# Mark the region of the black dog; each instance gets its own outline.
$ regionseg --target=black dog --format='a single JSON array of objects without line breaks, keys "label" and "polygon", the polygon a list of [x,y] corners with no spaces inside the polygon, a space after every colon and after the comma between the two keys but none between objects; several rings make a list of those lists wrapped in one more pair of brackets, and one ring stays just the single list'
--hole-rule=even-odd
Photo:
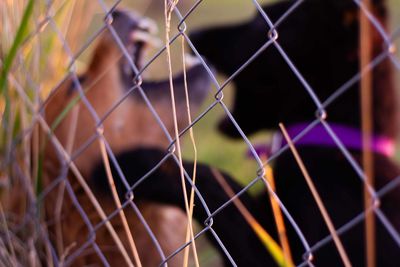
[{"label": "black dog", "polygon": [[[315,92],[318,98],[324,100],[359,72],[359,30],[358,15],[359,9],[353,1],[324,1],[310,0],[302,3],[276,27],[277,42]],[[288,126],[290,133],[295,136],[315,119],[316,106],[302,84],[282,56],[278,48],[271,44],[250,64],[233,79],[236,89],[232,116],[247,135],[262,129],[276,130],[280,121]],[[337,228],[348,222],[363,211],[362,183],[356,173],[321,125],[317,125],[310,133],[299,140],[298,149],[308,169]],[[228,76],[232,74],[243,64],[275,34],[259,13],[255,18],[244,24],[209,29],[193,33],[190,38],[200,54],[205,56],[217,69]],[[386,57],[372,70],[374,139],[373,144],[376,187],[377,191],[400,174],[399,169],[388,156],[393,152],[393,141],[397,135],[395,91],[390,60]],[[305,182],[290,152],[286,152],[277,158],[274,165],[278,194],[312,246],[329,234]],[[359,82],[354,82],[350,88],[326,109],[328,121],[343,143],[351,150],[353,158],[359,162],[361,157],[360,110]],[[398,266],[394,259],[400,250],[378,220],[376,245],[378,266]],[[363,225],[359,225],[340,236],[354,266],[364,266],[364,252]],[[400,201],[400,189],[396,188],[382,199],[381,207],[398,232],[400,229],[400,214],[396,206]],[[314,252],[316,266],[341,266],[340,259],[332,243]],[[265,12],[273,22],[277,22],[285,12],[294,5],[296,1],[287,1],[263,7]],[[372,26],[373,59],[388,49],[377,31]],[[386,12],[383,1],[373,1],[373,13],[382,26],[386,27]],[[295,263],[299,263],[304,250],[296,240],[294,233],[289,229],[290,242],[294,253]],[[219,124],[222,132],[232,137],[239,137],[239,133],[228,118]]]},{"label": "black dog", "polygon": [[[253,19],[243,24],[209,29],[193,33],[190,38],[199,53],[205,56],[222,74],[231,75],[271,38],[277,37],[277,42],[319,98],[325,100],[359,72],[359,39],[358,6],[351,0],[335,1],[309,0],[302,3],[276,27],[276,31],[270,31],[264,18],[259,14]],[[284,122],[293,138],[315,119],[317,107],[299,79],[285,61],[277,47],[272,44],[232,79],[236,87],[234,107],[232,113],[235,120],[247,135],[262,129],[276,130],[279,122]],[[317,124],[308,134],[298,141],[297,148],[337,229],[363,212],[363,183],[349,162],[328,135],[321,124]],[[378,190],[400,175],[400,170],[389,157],[393,151],[392,142],[397,135],[395,92],[391,64],[389,58],[384,58],[372,69],[374,105],[374,134],[373,143],[375,174],[374,189]],[[318,208],[291,153],[286,151],[273,162],[278,195],[298,225],[311,247],[329,234]],[[273,263],[249,226],[240,219],[231,220],[234,207],[228,206],[227,210],[215,218],[213,227],[225,245],[238,266],[265,266]],[[359,93],[360,82],[356,81],[335,101],[326,107],[327,121],[358,163],[361,161],[361,123]],[[170,203],[183,207],[178,170],[162,166],[147,179],[157,179],[157,189],[149,182],[143,183],[134,190],[136,199],[144,198]],[[129,175],[132,184],[162,159],[164,153],[148,150],[134,150],[118,157],[122,167]],[[363,223],[359,222],[339,236],[353,266],[365,266],[365,245]],[[376,233],[377,266],[398,266],[397,255],[400,249],[380,220],[377,220]],[[208,167],[200,166],[198,187],[212,210],[228,199],[213,179]],[[400,213],[397,206],[400,201],[400,188],[394,188],[381,198],[380,208],[398,232],[400,229]],[[332,241],[311,251],[314,257],[313,263],[317,266],[341,266],[342,262]],[[289,239],[295,265],[302,263],[307,252],[291,226],[287,221]],[[264,209],[256,215],[271,234],[276,231],[271,211],[264,204],[269,202],[264,194],[255,205]],[[263,7],[265,12],[274,23],[297,2],[286,1]],[[382,25],[386,26],[386,10],[382,1],[373,1],[373,13]],[[380,36],[374,29],[372,35],[373,57],[380,55],[386,48]],[[240,137],[239,133],[228,118],[220,123],[220,131],[232,137]],[[198,210],[194,216],[202,222],[206,216]],[[99,167],[95,175],[98,181],[105,175]],[[252,206],[252,200],[244,193],[244,203]],[[326,120],[318,110],[317,119]],[[236,190],[241,189],[225,176]],[[259,114],[265,114],[261,120]],[[191,167],[187,165],[189,174]]]},{"label": "black dog", "polygon": [[[121,153],[117,158],[118,162],[129,182],[133,185],[142,177],[150,171],[150,175],[133,189],[134,200],[149,200],[177,206],[185,210],[179,165],[173,160],[170,154],[168,158],[166,153],[158,149],[140,148]],[[266,262],[273,262],[268,253],[243,217],[232,203],[210,219],[200,199],[196,194],[195,201],[194,217],[201,225],[212,227],[230,255],[238,266],[264,266]],[[212,213],[229,200],[229,197],[217,181],[211,168],[202,164],[197,164],[196,187]],[[106,173],[101,163],[92,174],[93,187],[103,193],[109,190]],[[253,214],[258,213],[254,209],[258,206],[246,192],[241,195],[240,200]],[[220,173],[233,191],[238,192],[243,188],[226,174]],[[129,190],[121,183],[120,179],[116,179],[117,188],[120,193],[121,197],[126,197]],[[225,255],[215,236],[208,229],[207,234],[210,240],[221,253]],[[193,174],[193,162],[184,162],[184,168],[188,174]],[[229,258],[225,257],[225,266],[231,266]],[[113,176],[118,178],[118,172],[113,168]],[[186,179],[186,187],[191,189],[191,185]],[[160,163],[159,167],[153,170]],[[181,226],[184,227],[184,221]]]}]

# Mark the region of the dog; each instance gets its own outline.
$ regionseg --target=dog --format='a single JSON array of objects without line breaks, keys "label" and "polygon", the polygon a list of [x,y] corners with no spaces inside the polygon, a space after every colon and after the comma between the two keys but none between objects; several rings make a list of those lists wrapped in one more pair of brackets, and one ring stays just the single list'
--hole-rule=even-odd
[{"label": "dog", "polygon": [[[323,122],[327,122],[359,165],[362,160],[360,98],[360,80],[351,83],[349,88],[323,110],[318,109],[300,81],[283,57],[277,46],[272,43],[249,64],[233,77],[232,81],[235,86],[235,98],[231,114],[241,129],[247,136],[264,129],[276,132],[281,121],[286,126],[292,139],[315,121],[313,128],[295,143],[297,149],[337,230],[364,212],[363,195],[363,183],[349,161],[325,130]],[[299,4],[294,1],[283,1],[263,6],[264,11],[272,22],[277,22],[290,8],[295,7],[272,31],[263,16],[259,13],[249,21],[235,25],[215,27],[192,32],[189,37],[199,54],[203,56],[220,72],[228,77],[234,73],[264,45],[274,38],[319,99],[328,99],[344,84],[360,72],[359,53],[359,7],[351,0],[330,1],[310,0]],[[273,160],[277,194],[297,224],[312,249],[307,251],[290,223],[286,220],[287,232],[294,263],[298,265],[310,260],[314,266],[339,266],[343,263],[332,240],[319,246],[319,242],[330,234],[303,176],[290,150],[285,150]],[[371,70],[373,103],[373,140],[372,145],[375,183],[374,188],[379,191],[400,175],[400,169],[391,158],[394,151],[393,145],[398,131],[394,76],[390,59],[387,55]],[[136,197],[170,203],[182,207],[182,200],[177,192],[179,175],[162,164],[155,172],[150,172],[145,181],[155,179],[163,192],[151,190],[151,182],[137,184],[138,179],[163,159],[164,152],[136,149],[120,155],[120,160],[125,161],[122,168],[131,173],[130,180],[131,185],[137,185],[133,191]],[[231,220],[215,231],[224,245],[230,248],[230,255],[238,266],[276,266],[258,241],[247,242],[245,235],[254,235],[250,227]],[[364,223],[360,222],[339,235],[352,266],[366,266],[364,230]],[[397,266],[396,258],[400,248],[379,219],[376,218],[376,266]],[[400,213],[396,205],[400,202],[400,187],[394,187],[380,198],[380,209],[397,232],[400,232]],[[226,199],[218,186],[203,186],[215,183],[206,166],[201,166],[198,188],[208,204],[215,209]],[[253,212],[262,225],[278,240],[272,212],[266,193],[255,200],[245,200],[245,204],[254,201]],[[387,13],[384,1],[372,1],[372,13],[382,27],[386,28]],[[373,59],[388,49],[379,33],[372,27],[371,40]],[[228,117],[219,123],[219,130],[231,138],[239,138],[241,134]],[[139,169],[144,163],[134,163],[141,157],[146,157],[151,164]],[[223,221],[230,217],[222,212],[213,222],[217,228],[218,219]],[[104,173],[95,170],[97,179],[104,180]],[[195,212],[194,216],[201,222],[206,217]],[[225,179],[233,184],[231,177],[224,175]],[[190,170],[190,162],[184,166]],[[238,192],[241,187],[233,186]],[[228,258],[225,263],[230,266]]]},{"label": "dog", "polygon": [[[104,139],[113,153],[118,154],[125,150],[148,146],[166,149],[170,144],[167,134],[173,135],[174,127],[169,86],[169,80],[141,80],[132,68],[133,63],[139,71],[143,66],[145,54],[149,45],[158,41],[155,36],[156,26],[154,22],[125,10],[114,10],[106,19],[113,22],[100,36],[86,71],[77,77],[73,72],[53,91],[43,105],[43,112],[50,131],[43,130],[43,186],[52,188],[45,198],[45,206],[51,240],[55,244],[59,261],[66,265],[83,266],[108,263],[114,266],[129,266],[128,262],[134,263],[127,236],[118,214],[113,216],[110,220],[130,258],[123,257],[115,241],[104,224],[100,224],[104,219],[98,213],[77,177],[77,172],[68,170],[69,160],[62,151],[71,156],[71,161],[89,186],[93,186],[97,181],[88,180],[95,164],[102,159],[99,142]],[[154,202],[143,202],[138,204],[143,216],[159,242],[164,253],[168,255],[177,249],[185,240],[186,228],[181,226],[187,223],[187,216],[178,208]],[[145,227],[130,207],[124,209],[143,266],[156,266],[161,260],[161,256]],[[187,70],[188,93],[192,112],[196,112],[211,88],[210,79],[205,69],[195,62]],[[178,126],[181,130],[188,125],[185,96],[184,73],[172,77],[175,87],[176,109]],[[108,216],[117,209],[110,190],[96,191],[92,188],[93,193]],[[181,266],[183,255],[178,255],[169,261],[170,266]],[[151,103],[160,120],[165,124],[166,134],[146,102]],[[130,57],[126,57],[116,41],[118,36]],[[80,205],[88,218],[84,218],[76,203]],[[62,149],[54,143],[53,136],[57,139]],[[99,248],[92,246],[93,239]],[[103,254],[96,253],[99,249]],[[126,200],[124,195],[121,202]],[[98,229],[93,230],[96,225]]]},{"label": "dog", "polygon": [[[196,194],[193,217],[203,226],[209,240],[220,253],[223,258],[225,266],[232,266],[231,257],[238,266],[258,266],[265,265],[265,262],[273,262],[260,240],[235,206],[229,205],[218,214],[211,217],[208,212],[213,212],[230,199],[229,195],[224,192],[224,188],[217,182],[213,170],[210,166],[200,163],[196,163],[196,188],[201,195]],[[180,168],[172,153],[158,148],[139,147],[117,155],[117,160],[133,188],[134,199],[141,201],[148,200],[178,207],[185,211],[184,196],[181,183]],[[101,161],[94,169],[91,180],[96,181],[94,187],[99,191],[104,191],[107,186],[107,176]],[[243,192],[239,199],[252,214],[257,214],[257,203],[247,192]],[[237,194],[242,188],[234,179],[225,173],[218,171],[228,185]],[[183,167],[188,174],[193,174],[194,163],[189,161],[183,161]],[[121,197],[128,193],[123,183],[117,183],[116,186]],[[230,256],[226,255],[219,242],[223,244]],[[185,178],[187,188],[191,188],[191,183]],[[112,167],[112,174],[117,175],[117,169]],[[140,182],[139,180],[146,175],[146,179]],[[203,201],[207,204],[205,208]],[[215,231],[216,236],[211,230]],[[189,191],[187,196],[189,200]]]},{"label": "dog", "polygon": [[[319,98],[325,100],[346,82],[359,72],[359,9],[353,1],[315,1],[303,2],[278,25],[274,33],[260,14],[248,22],[239,25],[213,28],[193,33],[190,38],[199,53],[205,57],[221,72],[229,76],[236,70],[276,33],[278,43]],[[245,134],[249,135],[263,129],[276,131],[280,122],[287,126],[289,132],[293,138],[314,121],[317,107],[276,47],[272,44],[232,80],[236,88],[232,115]],[[318,125],[297,142],[297,148],[337,229],[344,225],[363,211],[362,183],[358,176],[322,125]],[[373,144],[375,188],[379,190],[400,174],[399,168],[390,158],[393,154],[393,143],[397,135],[397,107],[393,72],[390,60],[387,56],[372,71],[373,119]],[[278,195],[300,227],[308,241],[313,245],[329,234],[323,220],[304,179],[290,151],[286,151],[274,161],[274,172],[276,179]],[[358,81],[326,108],[327,121],[357,162],[361,164],[361,145],[360,82]],[[365,266],[363,225],[359,224],[342,235],[341,239],[353,266]],[[399,249],[381,223],[377,221],[376,238],[377,266],[395,266],[395,256]],[[381,208],[396,229],[400,230],[400,214],[394,206],[400,201],[400,189],[396,188],[382,198]],[[342,264],[339,256],[332,242],[313,253],[315,266],[338,266]],[[296,2],[285,1],[266,6],[262,8],[272,21],[276,22]],[[372,59],[388,49],[376,29],[371,28]],[[289,227],[289,238],[295,262],[300,263],[305,250],[296,238],[293,228]],[[372,1],[372,13],[385,29],[387,14],[384,1]],[[239,133],[227,117],[218,125],[221,131],[231,137],[239,137]],[[317,119],[325,120],[321,114],[317,114]],[[266,225],[272,232],[273,227]],[[259,114],[265,114],[260,120]]]}]

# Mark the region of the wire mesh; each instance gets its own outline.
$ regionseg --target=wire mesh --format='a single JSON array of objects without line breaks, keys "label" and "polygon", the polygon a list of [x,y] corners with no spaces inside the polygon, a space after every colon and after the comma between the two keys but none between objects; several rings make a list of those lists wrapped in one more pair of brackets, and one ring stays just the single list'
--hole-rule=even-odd
[{"label": "wire mesh", "polygon": [[[3,159],[2,168],[11,170],[10,178],[26,200],[25,214],[18,225],[19,230],[34,224],[42,241],[39,258],[45,265],[64,266],[77,266],[92,263],[107,266],[115,266],[121,263],[130,266],[137,265],[129,250],[129,244],[124,235],[119,217],[123,210],[128,217],[135,217],[141,226],[129,225],[133,229],[138,229],[133,236],[146,236],[151,242],[145,247],[155,249],[159,266],[174,265],[172,261],[195,241],[180,237],[178,246],[165,252],[164,248],[169,241],[160,239],[141,208],[140,189],[143,184],[151,182],[153,173],[162,171],[164,162],[171,161],[179,168],[180,160],[176,153],[176,139],[163,115],[157,107],[158,103],[145,88],[148,69],[165,59],[166,45],[156,50],[142,66],[138,66],[124,39],[114,25],[114,11],[130,3],[122,0],[113,2],[98,0],[90,4],[101,9],[102,20],[101,25],[78,49],[72,49],[56,17],[63,8],[64,1],[54,7],[56,1],[48,1],[34,18],[36,25],[23,41],[12,70],[7,76],[7,82],[32,117],[15,137]],[[360,180],[360,185],[365,184],[373,202],[361,212],[344,223],[335,224],[337,235],[341,238],[364,222],[368,213],[375,214],[377,223],[385,230],[384,238],[390,238],[400,247],[399,225],[390,220],[380,204],[387,195],[399,187],[400,176],[396,175],[378,188],[368,184],[363,168],[351,149],[345,145],[329,119],[330,109],[334,109],[334,102],[340,101],[366,74],[372,71],[385,60],[389,60],[394,70],[398,71],[400,63],[394,49],[400,30],[399,25],[394,25],[396,30],[388,31],[362,1],[342,1],[354,4],[359,12],[367,17],[372,27],[383,41],[381,52],[374,57],[369,64],[350,77],[329,95],[321,97],[319,89],[312,86],[280,42],[280,28],[285,26],[285,22],[307,2],[319,2],[306,0],[292,1],[277,19],[256,0],[243,1],[252,6],[264,21],[260,23],[269,37],[242,64],[225,78],[217,77],[214,67],[198,51],[189,34],[192,30],[190,20],[197,16],[208,16],[199,11],[202,6],[208,5],[210,1],[199,0],[193,3],[184,3],[173,8],[174,27],[169,45],[178,45],[181,37],[200,63],[213,87],[214,98],[204,105],[190,123],[181,128],[178,134],[181,139],[215,110],[221,110],[237,132],[256,163],[253,176],[233,197],[213,208],[209,207],[208,192],[201,191],[192,180],[193,170],[184,169],[184,178],[195,193],[197,211],[201,209],[205,218],[194,237],[211,236],[219,248],[226,263],[237,267],[236,260],[222,240],[218,231],[214,229],[214,223],[224,217],[224,211],[230,207],[256,184],[261,184],[278,204],[284,215],[287,226],[293,230],[301,245],[303,258],[294,262],[295,266],[314,266],[313,255],[333,243],[333,235],[327,234],[323,239],[308,239],[292,211],[267,180],[264,168],[290,152],[288,144],[282,145],[265,160],[257,153],[254,142],[242,128],[224,95],[240,74],[250,69],[250,65],[259,60],[262,53],[274,49],[298,81],[310,101],[310,106],[305,108],[314,110],[316,116],[310,120],[296,136],[291,136],[295,145],[306,135],[319,127],[330,137],[341,154]],[[85,88],[88,86],[80,74],[79,59],[99,41],[106,32],[121,55],[118,59],[126,62],[127,71],[133,73],[131,86],[111,99],[110,94],[99,95],[108,106],[100,108]],[[26,68],[26,59],[23,52],[42,36],[50,36],[59,44],[67,62],[67,71],[52,81],[48,99],[43,102],[39,100],[43,87],[32,71]],[[158,135],[144,140],[115,140],[108,133],[113,130],[108,123],[127,113],[120,112],[129,104],[132,93],[142,100],[138,105],[150,114],[141,118],[143,126],[151,120]],[[90,162],[91,156],[101,159],[99,150],[94,150],[98,143],[104,143],[115,181],[124,193],[120,207],[115,206],[110,194],[106,200],[99,198],[92,187],[89,168],[80,168],[82,162]],[[84,112],[88,125],[80,124],[79,119],[72,119],[62,131],[79,140],[68,142],[68,135],[59,137],[55,126],[50,123],[45,112],[53,96],[63,89],[68,80],[75,91],[77,98],[66,113]],[[119,156],[125,149],[120,143],[131,149],[163,143],[164,156],[132,184],[125,166],[120,165]],[[40,191],[30,176],[31,169],[26,169],[19,153],[21,143],[31,143],[34,138],[48,139],[43,146],[54,148],[40,159],[43,168],[50,164],[48,173],[49,181],[44,180]],[[266,115],[253,114],[248,120],[262,120]],[[152,5],[164,9],[164,1],[151,1]],[[236,2],[221,4],[227,13],[230,5],[240,5]],[[58,240],[77,241],[68,247]],[[102,239],[107,239],[111,247],[99,245]],[[27,86],[36,93],[35,98],[28,94]],[[115,261],[113,254],[122,255],[122,260]],[[67,225],[79,225],[76,230],[69,230]],[[62,226],[57,226],[57,220],[67,220]],[[92,77],[105,83],[101,75]],[[38,127],[45,135],[37,137]],[[122,118],[121,127],[130,121]],[[183,215],[182,230],[187,218]],[[329,72],[329,66],[320,66]],[[2,232],[2,239],[6,241],[6,235]],[[394,258],[390,261],[398,264],[398,260]],[[258,100],[254,99],[253,105],[258,105]],[[89,133],[79,138],[81,132]],[[73,213],[75,217],[63,218]],[[227,41],[226,46],[236,45]],[[45,162],[47,156],[54,158]],[[113,52],[104,49],[104,54]],[[311,177],[315,179],[322,179],[325,177]],[[104,76],[114,80],[114,76]],[[107,88],[112,93],[115,88]],[[169,224],[167,219],[161,224]]]}]

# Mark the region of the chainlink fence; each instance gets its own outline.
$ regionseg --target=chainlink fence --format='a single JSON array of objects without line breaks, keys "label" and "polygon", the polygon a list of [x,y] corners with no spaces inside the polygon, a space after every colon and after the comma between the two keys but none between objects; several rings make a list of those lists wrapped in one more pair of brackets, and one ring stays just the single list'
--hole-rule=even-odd
[{"label": "chainlink fence", "polygon": [[[142,230],[151,240],[149,247],[155,248],[162,267],[192,243],[190,240],[167,254],[163,249],[164,240],[159,240],[138,206],[135,191],[152,172],[147,173],[135,186],[129,184],[129,177],[124,176],[124,168],[119,166],[118,157],[121,148],[114,149],[114,140],[108,140],[106,123],[120,107],[129,101],[129,95],[134,93],[141,96],[143,106],[151,116],[145,117],[157,122],[155,131],[161,132],[165,141],[165,156],[160,164],[167,159],[173,159],[178,167],[180,162],[175,135],[157,110],[156,105],[142,86],[150,69],[154,67],[153,74],[162,68],[165,74],[167,67],[165,61],[167,48],[164,43],[158,50],[154,49],[141,67],[137,67],[128,48],[113,26],[113,10],[132,5],[131,1],[104,1],[100,0],[83,3],[64,1],[6,1],[0,4],[3,9],[3,50],[9,52],[1,54],[2,74],[6,84],[2,89],[2,161],[1,165],[3,204],[1,235],[3,248],[1,266],[75,266],[80,264],[78,260],[90,254],[94,262],[107,266],[114,266],[115,262],[107,255],[107,249],[97,243],[106,232],[113,232],[110,244],[125,257],[124,263],[135,265],[134,257],[127,252],[132,243],[125,238],[123,242],[114,235],[128,237],[129,231],[120,224],[117,229],[113,224],[116,219],[134,215],[138,218]],[[262,9],[262,4],[255,0],[241,0],[262,16],[264,25],[269,33],[269,39],[230,76],[225,78],[217,77],[213,68],[198,52],[188,36],[192,29],[187,21],[198,17],[207,18],[208,14],[200,12],[208,5],[216,7],[217,3],[201,1],[180,3],[172,10],[172,24],[170,40],[174,61],[180,63],[180,43],[183,37],[187,50],[191,50],[210,77],[214,97],[201,107],[190,124],[179,130],[179,138],[188,138],[189,131],[217,109],[222,110],[240,134],[240,140],[250,152],[256,163],[251,172],[255,177],[247,177],[249,182],[228,201],[215,210],[210,210],[207,204],[207,193],[195,189],[195,196],[202,203],[195,209],[204,209],[207,214],[206,221],[193,236],[197,238],[210,233],[218,243],[228,261],[235,267],[235,261],[213,228],[213,222],[219,219],[218,215],[255,184],[263,184],[278,205],[286,221],[286,227],[294,228],[303,246],[303,261],[293,263],[297,266],[313,266],[313,254],[342,235],[351,231],[355,226],[365,222],[368,214],[375,214],[377,224],[382,224],[390,238],[400,247],[399,229],[395,229],[377,202],[400,184],[400,177],[394,177],[378,190],[368,186],[371,203],[363,212],[342,225],[335,225],[334,235],[330,234],[317,242],[309,242],[285,205],[266,178],[265,168],[287,151],[291,153],[289,145],[284,145],[269,156],[268,160],[259,156],[254,147],[254,142],[248,138],[230,111],[230,104],[225,102],[226,87],[232,85],[234,78],[247,68],[260,54],[269,49],[276,49],[308,94],[314,105],[316,117],[296,136],[292,136],[294,144],[315,127],[322,127],[334,142],[360,180],[360,185],[366,183],[367,177],[361,165],[352,155],[332,128],[326,110],[333,102],[338,100],[370,71],[385,59],[389,59],[396,73],[400,68],[400,62],[394,48],[400,32],[400,26],[393,22],[393,30],[387,31],[361,1],[353,1],[383,40],[381,53],[372,59],[357,73],[325,99],[320,99],[306,79],[280,44],[280,26],[308,0],[294,1],[278,20],[272,20],[269,14]],[[99,112],[84,91],[85,86],[80,74],[85,68],[81,62],[88,61],[97,41],[104,32],[109,33],[134,76],[134,86],[111,101],[111,105]],[[45,114],[46,97],[56,94],[69,79],[80,97],[67,110],[73,114],[75,106],[80,105],[80,109],[96,127],[90,135],[84,135],[79,147],[58,140],[54,125],[49,124]],[[113,178],[125,186],[125,195],[116,207],[111,196],[108,201],[114,208],[101,212],[104,201],[91,194],[88,173],[80,170],[74,162],[94,146],[98,147],[96,157],[107,161],[119,174]],[[66,202],[71,203],[66,209],[73,210],[75,214],[70,225],[80,222],[81,228],[69,232],[66,225],[60,228],[55,227],[57,220],[65,220],[61,212]],[[47,183],[44,177],[47,156],[39,152],[43,147],[43,140],[47,140],[45,146],[52,146],[54,168],[50,171],[51,181]],[[18,37],[7,39],[11,32],[18,32],[16,25],[21,25],[11,17],[23,17],[24,13],[28,17],[29,25],[19,42]],[[141,1],[138,5],[139,12],[148,6],[159,11],[158,16],[164,16],[165,1]],[[93,10],[101,10],[102,21],[97,18],[101,26],[94,30],[90,23]],[[219,3],[220,13],[228,12],[229,6],[240,5],[241,1],[227,2]],[[77,140],[80,132],[87,132],[85,125],[78,124],[80,128],[74,130],[72,124],[64,130],[75,134]],[[392,1],[388,7],[389,14],[397,14],[398,2]],[[76,240],[76,244],[58,244],[60,238]],[[185,170],[184,177],[192,184],[191,172]],[[159,29],[164,30],[164,17],[158,19]],[[82,30],[91,27],[90,36],[85,36]],[[15,58],[10,56],[15,45]],[[78,194],[87,195],[84,201]],[[248,120],[257,120],[257,114]],[[47,211],[53,205],[54,213]],[[6,69],[9,59],[13,63]],[[154,165],[153,172],[161,166]],[[70,31],[64,31],[67,23]],[[139,142],[130,147],[141,146]],[[130,122],[123,120],[122,125]]]}]

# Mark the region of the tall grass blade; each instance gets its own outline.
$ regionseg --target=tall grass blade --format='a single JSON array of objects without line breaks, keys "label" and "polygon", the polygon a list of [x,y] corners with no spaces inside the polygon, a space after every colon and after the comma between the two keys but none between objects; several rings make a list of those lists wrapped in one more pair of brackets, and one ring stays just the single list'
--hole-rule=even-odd
[{"label": "tall grass blade", "polygon": [[11,47],[8,53],[5,57],[3,64],[3,67],[1,71],[0,82],[0,97],[7,88],[7,77],[10,70],[12,66],[12,64],[23,41],[28,32],[28,26],[29,20],[33,12],[34,2],[33,0],[29,0],[29,1],[23,14],[23,16],[15,37]]}]

